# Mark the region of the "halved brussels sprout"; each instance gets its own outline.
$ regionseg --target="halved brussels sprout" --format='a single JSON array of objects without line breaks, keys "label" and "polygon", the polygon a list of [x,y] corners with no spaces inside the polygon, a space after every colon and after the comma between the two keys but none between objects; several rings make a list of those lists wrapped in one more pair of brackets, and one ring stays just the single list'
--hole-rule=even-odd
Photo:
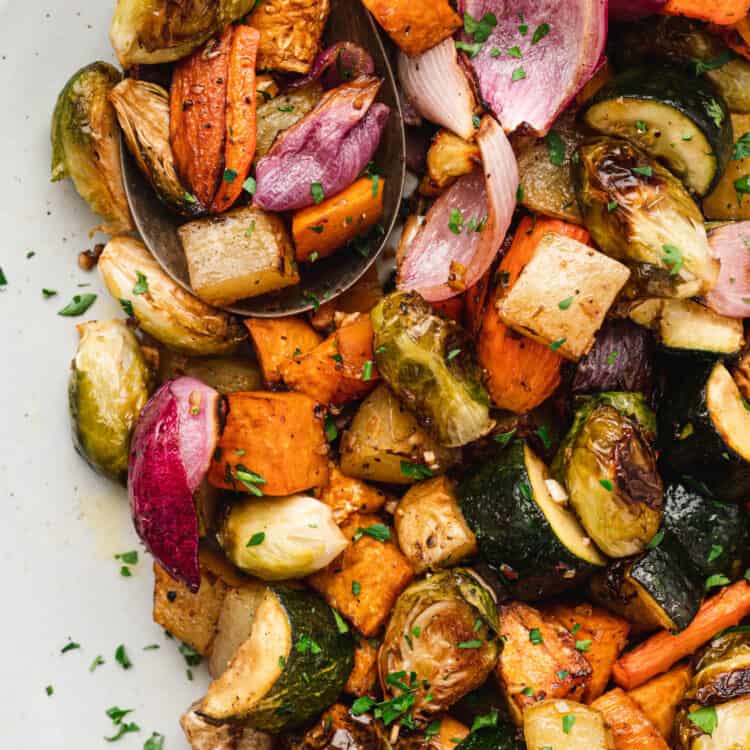
[{"label": "halved brussels sprout", "polygon": [[703,705],[711,705],[750,694],[750,632],[743,630],[732,632],[716,636],[698,655],[695,666],[695,674],[689,694]]},{"label": "halved brussels sprout", "polygon": [[69,385],[69,401],[74,443],[78,451],[94,469],[105,475],[122,481],[127,473],[130,438],[138,416],[149,397],[152,383],[151,375],[142,355],[137,339],[124,322],[119,320],[85,322],[79,326],[80,340],[73,362]]},{"label": "halved brussels sprout", "polygon": [[58,96],[51,123],[52,158],[50,179],[54,182],[70,177],[80,195],[93,211],[105,219],[105,223],[96,229],[112,234],[130,231],[133,227],[122,181],[120,157],[120,141],[115,112],[108,99],[108,94],[121,79],[120,71],[105,62],[95,62],[78,70],[68,81]]},{"label": "halved brussels sprout", "polygon": [[674,724],[675,746],[676,750],[744,750],[750,746],[750,695],[713,707],[705,707],[695,704],[684,704],[678,711]]},{"label": "halved brussels sprout", "polygon": [[405,703],[409,703],[412,717],[417,721],[423,721],[447,708],[484,682],[495,665],[499,651],[498,641],[493,637],[497,626],[496,600],[484,583],[469,569],[457,568],[439,573],[410,585],[398,599],[384,636],[378,659],[380,681],[386,699],[403,696]]},{"label": "halved brussels sprout", "polygon": [[[585,401],[577,416],[572,435],[565,442],[556,466],[562,466],[562,476],[569,492],[571,504],[590,537],[604,553],[611,557],[624,557],[642,552],[658,530],[663,516],[663,486],[656,468],[655,454],[636,420],[604,399],[594,398]],[[633,402],[647,409],[640,397]]]},{"label": "halved brussels sprout", "polygon": [[476,440],[489,432],[494,424],[489,415],[489,398],[481,382],[480,370],[474,358],[471,342],[466,332],[452,320],[442,317],[417,293],[396,292],[385,297],[371,312],[374,334],[374,350],[380,374],[408,408],[412,410],[423,425],[432,432],[444,446],[457,447]]},{"label": "halved brussels sprout", "polygon": [[120,82],[109,94],[109,99],[116,111],[118,120],[129,150],[152,185],[158,197],[170,208],[187,217],[193,218],[202,214],[203,208],[187,190],[177,174],[169,137],[169,96],[166,90],[153,83],[129,78]]},{"label": "halved brussels sprout", "polygon": [[244,328],[231,316],[207,305],[181,288],[166,274],[140,241],[126,236],[111,238],[99,259],[98,268],[108,289],[128,313],[135,317],[142,329],[167,346],[181,352],[194,356],[225,354],[234,350],[247,337]]},{"label": "halved brussels sprout", "polygon": [[635,283],[646,295],[684,298],[696,296],[710,290],[718,280],[719,264],[709,245],[701,212],[680,181],[666,169],[627,141],[606,137],[597,137],[587,141],[580,147],[573,168],[577,196],[586,227],[601,250],[633,267]]},{"label": "halved brussels sprout", "polygon": [[190,2],[169,0],[118,0],[110,29],[110,40],[121,65],[126,68],[139,64],[151,64],[172,62],[188,55],[215,33],[250,12],[258,0],[190,0]]}]

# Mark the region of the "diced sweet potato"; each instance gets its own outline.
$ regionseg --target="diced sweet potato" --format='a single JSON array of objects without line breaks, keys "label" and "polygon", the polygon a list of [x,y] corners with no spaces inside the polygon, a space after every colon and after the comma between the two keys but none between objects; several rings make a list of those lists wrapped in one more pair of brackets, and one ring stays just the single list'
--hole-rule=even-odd
[{"label": "diced sweet potato", "polygon": [[201,581],[199,591],[193,594],[183,583],[174,580],[156,561],[153,566],[154,573],[153,616],[154,621],[174,636],[205,656],[209,653],[213,640],[223,601],[229,588],[224,581],[212,572],[201,561]]},{"label": "diced sweet potato", "polygon": [[248,24],[259,30],[261,34],[257,65],[259,69],[269,69],[297,73],[308,73],[319,50],[319,44],[330,10],[330,0],[264,0],[256,4],[256,8],[247,20]]},{"label": "diced sweet potato", "polygon": [[616,750],[670,750],[661,734],[644,713],[638,704],[624,692],[619,687],[599,697],[590,705],[603,714],[606,723],[612,732]]},{"label": "diced sweet potato", "polygon": [[438,733],[431,741],[431,747],[435,750],[453,750],[469,733],[469,728],[457,720],[447,715],[444,715],[439,718],[440,726]]},{"label": "diced sweet potato", "polygon": [[352,514],[341,529],[350,542],[346,550],[326,568],[308,578],[308,583],[323,595],[325,599],[367,637],[375,636],[390,615],[396,599],[414,577],[413,570],[392,539],[381,541],[359,531],[384,522],[378,515]]},{"label": "diced sweet potato", "polygon": [[264,380],[267,386],[278,384],[281,380],[281,368],[289,359],[308,353],[320,343],[321,338],[303,317],[285,317],[283,318],[249,318],[244,321],[252,340],[262,371]]},{"label": "diced sweet potato", "polygon": [[513,602],[499,607],[499,634],[503,641],[503,647],[495,672],[499,682],[506,696],[511,715],[515,723],[522,724],[524,708],[547,698],[566,698],[579,701],[592,674],[592,668],[581,653],[575,647],[575,640],[562,624],[550,617],[543,617],[539,610],[519,602]]},{"label": "diced sweet potato", "polygon": [[556,604],[544,609],[572,633],[576,642],[580,643],[585,657],[592,668],[592,674],[582,696],[582,702],[589,703],[599,697],[604,691],[610,680],[613,665],[626,645],[631,626],[626,620],[603,609],[584,602],[577,606],[566,604]]},{"label": "diced sweet potato", "polygon": [[367,639],[361,639],[354,649],[354,667],[344,687],[346,693],[359,697],[368,695],[372,696],[376,694],[376,686],[378,674],[377,669],[377,648]]},{"label": "diced sweet potato", "polygon": [[331,507],[334,521],[341,526],[353,513],[376,513],[385,503],[387,498],[384,493],[360,480],[345,475],[333,462],[329,462],[328,483],[322,490],[319,499]]},{"label": "diced sweet potato", "polygon": [[674,721],[677,707],[684,697],[692,679],[693,671],[689,663],[685,662],[675,667],[670,671],[656,677],[639,687],[628,692],[629,696],[638,704],[649,719],[657,728],[665,739],[669,740],[672,734]]},{"label": "diced sweet potato", "polygon": [[364,4],[397,45],[408,55],[413,56],[425,52],[453,34],[462,24],[462,19],[453,9],[447,0],[363,0]]},{"label": "diced sweet potato", "polygon": [[323,404],[333,406],[342,406],[351,401],[362,398],[375,388],[380,378],[374,361],[372,324],[368,315],[362,315],[345,324],[314,349],[305,355],[288,361],[281,369],[283,380],[291,389],[308,395]]},{"label": "diced sweet potato", "polygon": [[[233,393],[226,397],[227,411],[225,425],[209,470],[208,479],[213,486],[258,495],[284,496],[325,485],[328,477],[327,455],[328,449],[323,427],[323,409],[312,399],[302,394],[257,391]],[[246,477],[254,475],[260,476],[261,481],[248,481]]]}]

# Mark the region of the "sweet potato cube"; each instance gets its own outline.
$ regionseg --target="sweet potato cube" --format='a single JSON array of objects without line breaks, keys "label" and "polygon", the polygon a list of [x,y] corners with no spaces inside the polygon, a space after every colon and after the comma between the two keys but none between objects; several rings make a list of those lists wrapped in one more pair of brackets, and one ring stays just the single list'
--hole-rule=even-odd
[{"label": "sweet potato cube", "polygon": [[370,514],[353,514],[340,529],[351,542],[343,553],[326,568],[308,578],[308,583],[323,595],[327,602],[342,614],[366,637],[374,636],[388,619],[397,598],[415,576],[413,570],[391,537],[383,542],[361,531],[384,522],[379,516]]},{"label": "sweet potato cube", "polygon": [[359,697],[367,695],[376,695],[377,671],[377,648],[368,639],[361,639],[354,649],[354,667],[344,687],[346,693]]},{"label": "sweet potato cube", "polygon": [[683,699],[692,679],[693,671],[689,663],[685,661],[667,672],[652,679],[643,685],[628,692],[629,696],[639,705],[645,714],[667,740],[671,737],[677,706]]},{"label": "sweet potato cube", "polygon": [[384,493],[360,480],[345,475],[333,462],[329,463],[328,483],[322,490],[319,499],[331,508],[334,520],[337,524],[341,525],[354,513],[376,513],[385,503],[387,498]]},{"label": "sweet potato cube", "polygon": [[518,332],[549,346],[568,359],[576,361],[590,349],[607,312],[630,275],[627,267],[590,247],[569,237],[552,233],[541,239],[533,256],[509,291],[498,301],[497,310],[504,323]]},{"label": "sweet potato cube", "polygon": [[[226,397],[226,417],[225,426],[209,469],[208,480],[213,486],[257,495],[284,496],[325,485],[328,477],[327,455],[328,446],[323,427],[323,409],[312,399],[302,394],[257,391],[233,393]],[[253,481],[253,474],[261,479]]]}]

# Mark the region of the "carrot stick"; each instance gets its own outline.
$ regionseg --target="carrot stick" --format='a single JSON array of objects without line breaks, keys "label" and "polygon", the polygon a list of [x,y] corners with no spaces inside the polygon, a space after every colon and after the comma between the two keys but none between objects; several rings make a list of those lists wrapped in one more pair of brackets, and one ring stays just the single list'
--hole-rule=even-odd
[{"label": "carrot stick", "polygon": [[721,592],[704,602],[694,619],[687,628],[675,636],[668,631],[662,631],[652,636],[631,651],[623,655],[615,664],[613,671],[614,682],[630,691],[656,675],[666,671],[674,664],[708,641],[719,632],[729,627],[733,627],[750,614],[750,584],[743,580],[725,588]]},{"label": "carrot stick", "polygon": [[668,15],[681,15],[705,21],[719,25],[731,25],[737,23],[750,12],[750,0],[668,0],[661,12]]},{"label": "carrot stick", "polygon": [[341,192],[326,199],[319,204],[298,211],[294,214],[292,222],[292,233],[298,262],[305,262],[328,256],[374,226],[381,218],[383,211],[383,198],[384,182],[382,177],[363,177]]},{"label": "carrot stick", "polygon": [[226,126],[226,96],[229,58],[234,27],[229,26],[220,37],[210,40],[191,55],[178,63],[174,70],[170,92],[170,142],[178,174],[187,184],[202,206],[208,207],[214,197],[223,167],[223,157]]},{"label": "carrot stick", "polygon": [[260,32],[249,26],[239,25],[235,29],[230,56],[227,89],[226,141],[225,150],[225,171],[211,208],[211,213],[220,213],[231,207],[240,195],[252,164],[256,147],[256,76],[255,69],[260,37]]}]

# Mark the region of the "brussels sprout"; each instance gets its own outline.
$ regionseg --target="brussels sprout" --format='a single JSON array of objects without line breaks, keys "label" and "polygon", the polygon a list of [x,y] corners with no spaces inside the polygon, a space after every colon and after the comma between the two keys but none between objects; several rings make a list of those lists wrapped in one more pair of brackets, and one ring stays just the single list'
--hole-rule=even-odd
[{"label": "brussels sprout", "polygon": [[750,694],[750,633],[747,629],[735,631],[730,631],[715,637],[697,656],[695,666],[695,673],[689,695],[704,705],[711,705]]},{"label": "brussels sprout", "polygon": [[378,665],[381,684],[386,699],[402,697],[404,705],[410,706],[411,715],[417,721],[423,721],[447,708],[484,682],[495,665],[499,651],[493,632],[497,627],[496,603],[494,597],[479,578],[469,569],[455,568],[414,583],[403,592],[397,601],[379,652]]},{"label": "brussels sprout", "polygon": [[743,750],[750,747],[750,695],[713,707],[705,707],[695,704],[683,704],[678,711],[674,726],[675,746],[676,750]]},{"label": "brussels sprout", "polygon": [[129,78],[120,82],[109,94],[109,100],[115,108],[118,120],[129,150],[152,185],[158,197],[170,208],[185,216],[193,218],[201,214],[203,209],[182,183],[176,171],[169,136],[169,95],[162,87],[150,82]]},{"label": "brussels sprout", "polygon": [[231,505],[218,533],[218,539],[228,558],[240,569],[264,580],[274,581],[305,577],[325,567],[347,547],[346,539],[334,521],[330,507],[314,498],[304,495],[293,495],[285,498],[238,500]]},{"label": "brussels sprout", "polygon": [[80,341],[73,361],[69,385],[69,401],[74,443],[78,451],[94,469],[117,480],[124,480],[127,470],[130,439],[135,423],[142,408],[148,400],[151,387],[151,375],[142,355],[137,339],[122,320],[88,322],[78,326]]},{"label": "brussels sprout", "polygon": [[480,370],[474,358],[470,339],[464,330],[453,321],[442,317],[417,293],[396,292],[385,297],[371,312],[374,334],[374,348],[379,372],[387,383],[427,429],[431,430],[442,444],[451,447],[461,446],[478,439],[490,431],[494,424],[489,415],[489,398],[481,382]]},{"label": "brussels sprout", "polygon": [[93,211],[105,219],[105,223],[96,229],[111,234],[130,231],[133,227],[122,180],[120,157],[120,142],[115,112],[108,100],[108,94],[121,79],[121,73],[108,63],[96,62],[78,70],[68,81],[58,96],[51,124],[52,157],[51,178],[54,182],[70,177],[80,195]]},{"label": "brussels sprout", "polygon": [[212,36],[229,24],[250,12],[258,0],[192,0],[188,2],[169,0],[118,0],[110,29],[110,40],[121,65],[126,68],[139,64],[151,64],[172,62],[186,56]]},{"label": "brussels sprout", "polygon": [[[628,394],[608,394],[603,398],[586,399],[580,408],[570,434],[562,447],[556,463],[570,495],[570,501],[588,534],[602,551],[611,557],[624,557],[642,552],[658,530],[663,516],[663,487],[656,468],[655,454],[637,420],[628,415],[628,410],[617,408],[618,397],[622,403]],[[647,419],[653,417],[640,396],[633,393],[632,404],[636,405]]]},{"label": "brussels sprout", "polygon": [[586,141],[579,149],[573,169],[577,198],[587,227],[601,251],[633,267],[635,284],[647,295],[685,298],[699,295],[711,289],[718,279],[719,263],[709,246],[702,214],[679,180],[667,170],[627,141],[606,137],[598,137]]},{"label": "brussels sprout", "polygon": [[139,241],[129,237],[124,236],[111,239],[99,259],[98,268],[108,289],[136,319],[143,330],[170,348],[194,356],[225,354],[233,351],[246,336],[244,328],[231,316],[205,304],[181,288],[167,275]]}]

